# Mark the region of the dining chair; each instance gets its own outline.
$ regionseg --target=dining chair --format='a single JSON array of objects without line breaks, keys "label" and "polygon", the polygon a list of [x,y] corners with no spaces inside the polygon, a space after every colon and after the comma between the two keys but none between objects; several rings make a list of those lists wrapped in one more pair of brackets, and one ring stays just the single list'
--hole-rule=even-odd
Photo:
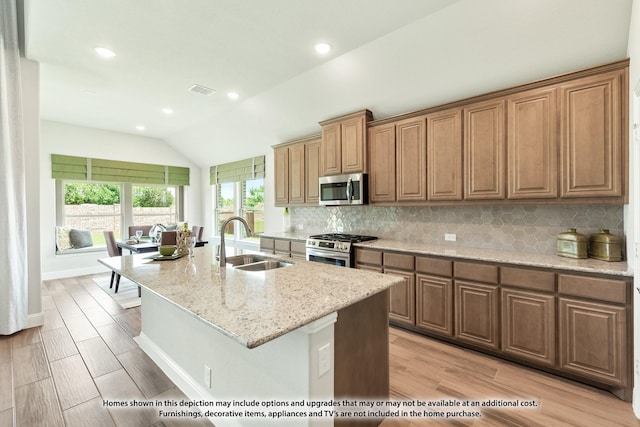
[{"label": "dining chair", "polygon": [[161,237],[161,245],[176,245],[177,239],[176,237],[177,233],[176,231],[163,231]]},{"label": "dining chair", "polygon": [[[113,231],[105,230],[103,232],[107,248],[107,252],[110,257],[121,256],[121,249],[117,245]],[[114,284],[114,278],[115,280],[115,293],[119,292],[118,291],[121,275],[116,273],[115,271],[112,271],[109,289],[111,289]]]},{"label": "dining chair", "polygon": [[136,231],[140,230],[143,232],[143,236],[148,236],[150,231],[152,227],[152,225],[132,225],[128,227],[128,237],[130,237],[135,236],[136,232]]}]

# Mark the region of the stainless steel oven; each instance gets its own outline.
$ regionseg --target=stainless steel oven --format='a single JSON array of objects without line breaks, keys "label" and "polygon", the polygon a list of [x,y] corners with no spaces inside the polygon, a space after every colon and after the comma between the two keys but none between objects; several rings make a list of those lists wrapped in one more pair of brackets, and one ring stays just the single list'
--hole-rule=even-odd
[{"label": "stainless steel oven", "polygon": [[311,236],[307,239],[306,246],[306,259],[310,261],[345,267],[354,267],[354,250],[353,243],[373,240],[377,237],[345,234],[324,234]]}]

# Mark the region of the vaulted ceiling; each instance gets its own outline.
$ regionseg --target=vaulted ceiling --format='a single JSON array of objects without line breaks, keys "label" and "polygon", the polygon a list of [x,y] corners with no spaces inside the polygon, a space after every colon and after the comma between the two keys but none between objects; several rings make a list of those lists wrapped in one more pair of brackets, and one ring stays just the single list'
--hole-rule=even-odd
[{"label": "vaulted ceiling", "polygon": [[[25,0],[26,56],[41,63],[41,114],[44,119],[164,139],[203,167],[215,159],[230,160],[264,151],[271,144],[318,131],[317,121],[362,108],[371,108],[376,117],[392,115],[615,60],[625,58],[632,0],[187,0]],[[207,97],[187,90],[196,83],[217,91]],[[334,49],[321,57],[312,48],[319,41],[328,42]],[[109,60],[95,55],[94,47],[107,47],[117,54]],[[239,99],[228,99],[227,92],[239,93]],[[164,114],[162,108],[172,108],[173,114]]]}]

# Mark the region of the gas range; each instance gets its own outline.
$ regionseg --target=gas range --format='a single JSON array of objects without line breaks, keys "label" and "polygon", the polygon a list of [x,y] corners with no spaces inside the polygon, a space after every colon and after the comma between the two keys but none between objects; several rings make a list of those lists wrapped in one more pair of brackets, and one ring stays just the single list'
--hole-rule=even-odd
[{"label": "gas range", "polygon": [[352,243],[356,243],[378,239],[377,237],[360,235],[356,235],[337,233],[329,233],[327,234],[312,235],[307,240],[306,247],[321,248],[343,252],[349,252],[351,249]]},{"label": "gas range", "polygon": [[366,241],[376,240],[378,238],[373,236],[356,235],[337,233],[329,233],[325,234],[313,235],[308,238],[306,242],[306,250],[307,260],[348,267],[353,267],[353,244]]}]

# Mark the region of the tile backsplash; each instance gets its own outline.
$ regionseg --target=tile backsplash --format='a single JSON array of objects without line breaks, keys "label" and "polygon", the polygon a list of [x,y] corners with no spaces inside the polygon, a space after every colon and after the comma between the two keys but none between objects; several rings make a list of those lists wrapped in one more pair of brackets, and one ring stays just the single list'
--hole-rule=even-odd
[{"label": "tile backsplash", "polygon": [[[609,229],[612,234],[624,237],[623,206],[597,205],[522,205],[518,206],[413,207],[386,207],[364,206],[342,207],[306,207],[290,208],[292,228],[302,225],[305,232],[340,232],[372,235],[382,238],[409,242],[543,253],[555,253],[557,235],[571,227],[588,237],[603,228]],[[456,241],[445,241],[444,234],[456,234]]]}]

